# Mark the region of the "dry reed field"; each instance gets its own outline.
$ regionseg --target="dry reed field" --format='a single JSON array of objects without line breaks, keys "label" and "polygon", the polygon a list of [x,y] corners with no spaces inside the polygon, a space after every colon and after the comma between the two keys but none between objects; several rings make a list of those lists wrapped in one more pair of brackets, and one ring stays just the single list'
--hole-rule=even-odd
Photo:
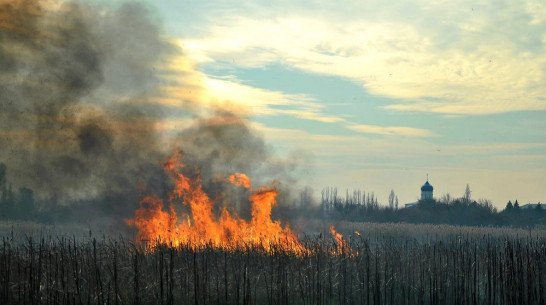
[{"label": "dry reed field", "polygon": [[[229,251],[205,246],[197,249],[185,246],[173,247],[164,244],[151,247],[123,238],[37,234],[31,235],[13,233],[2,236],[0,242],[0,304],[546,304],[546,242],[544,230],[527,231],[523,230],[398,224],[360,224],[342,223],[337,225],[344,233],[351,249],[339,248],[333,240],[325,234],[304,238],[302,242],[309,251],[297,254],[273,247],[268,250],[255,246]],[[348,231],[358,229],[359,235]]]}]

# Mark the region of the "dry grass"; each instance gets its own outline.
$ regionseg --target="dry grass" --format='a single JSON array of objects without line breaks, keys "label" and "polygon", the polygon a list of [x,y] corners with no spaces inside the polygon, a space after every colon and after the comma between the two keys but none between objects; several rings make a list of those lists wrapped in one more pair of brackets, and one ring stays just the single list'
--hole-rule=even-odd
[{"label": "dry grass", "polygon": [[7,235],[0,240],[0,304],[546,304],[546,243],[543,231],[525,231],[506,229],[403,225],[339,223],[338,229],[345,232],[358,230],[362,235],[347,238],[358,255],[332,255],[333,245],[330,238],[311,238],[305,242],[311,253],[301,257],[280,250],[266,255],[258,249],[250,248],[240,251],[228,252],[207,248],[196,251],[182,247],[177,249],[161,246],[151,253],[127,239],[117,238],[69,237],[65,235],[19,236],[17,242]]}]

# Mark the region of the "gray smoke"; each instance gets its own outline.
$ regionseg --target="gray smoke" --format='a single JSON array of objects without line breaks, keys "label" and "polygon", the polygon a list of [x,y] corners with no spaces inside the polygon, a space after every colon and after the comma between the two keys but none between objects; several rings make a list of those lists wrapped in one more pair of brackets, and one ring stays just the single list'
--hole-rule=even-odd
[{"label": "gray smoke", "polygon": [[[170,188],[170,182],[160,165],[174,149],[175,143],[181,149],[188,171],[201,176],[207,191],[213,193],[226,186],[217,182],[217,174],[246,173],[260,184],[278,179],[289,185],[295,181],[291,175],[299,162],[271,161],[271,152],[260,135],[250,129],[244,119],[225,109],[213,109],[214,116],[200,118],[203,112],[195,102],[183,101],[176,107],[163,106],[150,100],[152,96],[161,96],[160,86],[169,82],[160,72],[169,56],[180,56],[179,50],[162,37],[159,24],[153,21],[146,9],[141,4],[127,3],[114,10],[74,3],[65,3],[54,9],[48,8],[33,0],[14,1],[0,3],[0,162],[7,165],[8,179],[14,186],[31,188],[38,198],[48,198],[56,204],[69,204],[77,201],[101,200],[103,213],[130,216],[134,210],[119,202],[125,200],[137,206],[140,184],[147,187],[146,192],[164,195]],[[195,119],[195,125],[170,138],[156,129],[156,124],[173,117]]]},{"label": "gray smoke", "polygon": [[[198,175],[202,181],[205,191],[213,196],[221,194],[240,215],[244,217],[250,217],[250,203],[248,199],[249,193],[265,186],[275,188],[280,191],[277,199],[279,207],[275,210],[279,212],[284,208],[290,208],[299,195],[295,190],[296,178],[307,165],[301,158],[310,157],[302,153],[292,156],[287,159],[275,159],[273,149],[266,144],[260,134],[250,128],[245,120],[231,113],[219,110],[214,117],[196,120],[195,126],[186,129],[177,136],[176,141],[181,148],[182,162],[187,165],[183,169],[186,176]],[[219,177],[225,177],[234,173],[244,173],[252,179],[252,190],[243,191],[240,187],[234,187],[223,180],[219,181]],[[294,218],[299,215],[288,215],[284,213],[282,219]]]},{"label": "gray smoke", "polygon": [[126,4],[111,12],[82,4],[66,3],[58,9],[51,9],[41,5],[39,1],[21,1],[3,2],[0,7],[0,139],[0,160],[8,165],[9,180],[14,184],[31,188],[42,197],[54,196],[61,201],[100,196],[106,193],[117,193],[136,189],[138,180],[147,181],[158,172],[156,168],[162,156],[157,149],[157,135],[153,126],[162,116],[161,110],[143,112],[141,108],[147,103],[146,95],[152,95],[159,80],[155,72],[164,57],[175,51],[160,35],[158,26],[152,22],[144,8],[137,4]]}]

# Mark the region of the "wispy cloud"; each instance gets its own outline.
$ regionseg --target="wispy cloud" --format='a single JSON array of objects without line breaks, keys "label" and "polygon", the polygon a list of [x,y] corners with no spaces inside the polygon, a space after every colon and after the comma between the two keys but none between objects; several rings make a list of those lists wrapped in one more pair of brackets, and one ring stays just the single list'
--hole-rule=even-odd
[{"label": "wispy cloud", "polygon": [[426,129],[398,126],[361,125],[352,123],[343,117],[326,113],[324,104],[307,94],[291,94],[280,91],[269,90],[252,86],[232,75],[216,76],[205,74],[196,70],[190,59],[186,57],[172,59],[165,69],[166,79],[170,80],[170,84],[162,87],[163,96],[155,97],[153,101],[169,106],[174,106],[178,105],[186,107],[188,102],[204,106],[208,105],[213,109],[224,108],[245,116],[259,115],[264,116],[287,116],[326,123],[341,123],[345,128],[361,133],[415,137],[429,137],[435,134]]},{"label": "wispy cloud", "polygon": [[[447,171],[460,166],[492,169],[500,167],[496,156],[506,161],[521,158],[532,161],[542,162],[546,149],[546,144],[542,143],[484,143],[471,145],[449,144],[442,145],[433,143],[429,137],[409,136],[399,137],[394,141],[388,137],[368,137],[366,133],[347,135],[314,133],[302,130],[290,128],[275,128],[257,123],[252,123],[253,128],[260,131],[271,141],[283,143],[295,148],[312,152],[317,155],[336,157],[336,164],[341,156],[350,157],[351,162],[372,162],[381,167],[387,164],[395,164],[398,168],[425,164],[440,167]],[[513,162],[509,164],[503,163],[502,168],[514,167],[519,164]],[[470,160],[466,156],[470,155],[477,157]],[[370,129],[381,128],[373,125]]]},{"label": "wispy cloud", "polygon": [[[165,70],[181,73],[178,77],[173,73],[171,85],[163,87],[164,96],[155,98],[156,102],[170,106],[174,105],[187,106],[183,101],[189,101],[203,105],[208,105],[213,109],[228,109],[244,116],[260,115],[265,116],[287,116],[326,123],[339,123],[347,129],[361,133],[391,136],[418,137],[430,137],[436,134],[426,129],[401,126],[384,126],[355,124],[342,117],[326,113],[324,105],[319,101],[305,94],[289,94],[284,92],[264,89],[252,86],[232,75],[217,77],[205,74],[196,70],[187,57],[172,60],[170,66]],[[179,126],[169,122],[168,126]],[[185,84],[180,87],[176,84]]]},{"label": "wispy cloud", "polygon": [[304,94],[290,94],[279,91],[268,90],[247,85],[234,77],[228,78],[220,78],[208,77],[205,82],[205,86],[210,94],[218,101],[233,101],[242,106],[246,109],[250,109],[255,115],[287,115],[303,119],[314,120],[328,123],[339,122],[344,119],[333,115],[326,114],[323,110],[324,106],[314,99]]},{"label": "wispy cloud", "polygon": [[269,12],[260,5],[245,5],[244,15],[232,10],[225,16],[221,10],[213,11],[215,23],[204,24],[198,37],[189,35],[185,43],[188,55],[202,63],[219,63],[226,62],[245,67],[266,67],[269,63],[277,62],[309,72],[343,77],[357,81],[373,94],[399,99],[403,101],[386,107],[395,110],[445,113],[450,114],[483,114],[525,110],[546,110],[546,76],[542,68],[546,63],[546,4],[536,1],[521,1],[498,4],[471,1],[461,2],[396,1],[387,6],[371,1],[348,2],[343,8],[333,6],[326,9],[315,2],[305,7],[287,4],[290,11]]},{"label": "wispy cloud", "polygon": [[162,105],[186,107],[190,104],[200,105],[196,108],[203,112],[204,108],[229,110],[243,116],[261,115],[266,116],[283,115],[326,123],[333,123],[345,121],[342,117],[328,114],[324,111],[325,106],[315,99],[305,94],[291,94],[280,91],[270,90],[252,86],[232,75],[225,75],[221,76],[208,75],[197,70],[191,59],[185,56],[174,58],[170,60],[168,65],[163,68],[164,79],[168,82],[161,87],[161,95],[154,97],[153,101]]},{"label": "wispy cloud", "polygon": [[386,126],[388,127],[373,125],[348,125],[348,128],[358,132],[371,134],[390,135],[397,136],[420,137],[429,137],[434,136],[434,133],[426,129],[408,127],[394,126]]}]

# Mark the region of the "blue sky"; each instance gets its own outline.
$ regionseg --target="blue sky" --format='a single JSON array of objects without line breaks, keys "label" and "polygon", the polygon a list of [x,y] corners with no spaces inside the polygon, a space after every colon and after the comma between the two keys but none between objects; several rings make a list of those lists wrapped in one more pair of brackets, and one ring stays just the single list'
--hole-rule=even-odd
[{"label": "blue sky", "polygon": [[312,186],[318,195],[324,186],[336,186],[341,190],[358,188],[374,192],[384,204],[392,188],[403,203],[415,201],[428,172],[437,198],[446,193],[457,197],[463,194],[467,183],[471,186],[473,199],[488,198],[501,209],[509,199],[522,202],[546,202],[546,2],[539,1],[347,1],[340,5],[333,1],[159,1],[146,2],[154,16],[162,23],[166,37],[182,49],[183,57],[173,60],[168,68],[175,83],[192,85],[196,90],[190,94],[173,85],[166,86],[160,103],[172,105],[185,98],[197,99],[202,103],[229,105],[247,119],[279,156],[301,155],[304,163],[299,184]]}]

